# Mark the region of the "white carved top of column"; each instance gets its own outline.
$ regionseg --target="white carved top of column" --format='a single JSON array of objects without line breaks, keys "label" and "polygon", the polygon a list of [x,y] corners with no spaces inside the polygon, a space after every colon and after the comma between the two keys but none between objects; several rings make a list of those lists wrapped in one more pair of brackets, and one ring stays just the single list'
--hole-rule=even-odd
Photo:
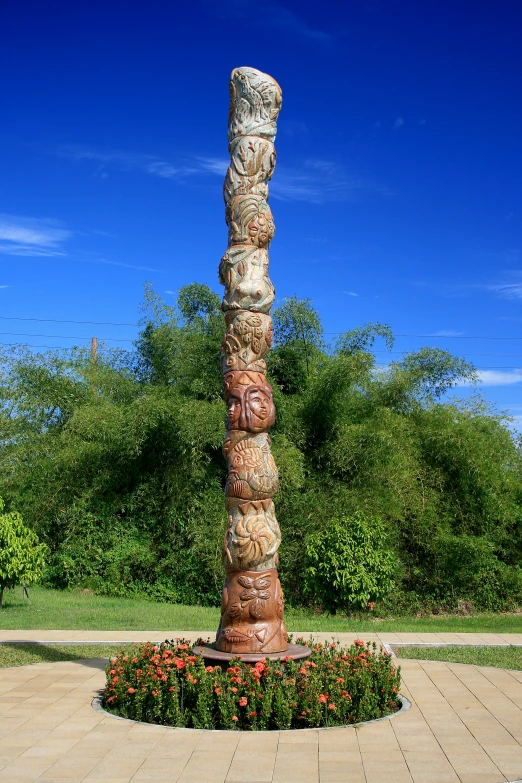
[{"label": "white carved top of column", "polygon": [[275,140],[277,119],[282,103],[282,91],[278,84],[271,76],[251,67],[242,67],[233,69],[230,80],[229,141],[238,136],[259,136],[270,141]]}]

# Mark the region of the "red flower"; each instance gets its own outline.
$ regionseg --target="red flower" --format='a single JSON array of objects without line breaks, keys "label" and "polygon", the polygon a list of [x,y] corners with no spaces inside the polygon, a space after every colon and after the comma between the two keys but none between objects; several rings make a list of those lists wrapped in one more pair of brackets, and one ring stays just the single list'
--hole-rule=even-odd
[{"label": "red flower", "polygon": [[355,640],[354,643],[355,646],[359,647],[363,647],[365,646],[363,641],[359,640]]},{"label": "red flower", "polygon": [[186,663],[183,659],[179,658],[174,658],[174,663],[177,669],[180,670],[186,667]]},{"label": "red flower", "polygon": [[206,672],[212,673],[214,670],[215,669],[211,666],[207,666],[205,670],[206,670]]},{"label": "red flower", "polygon": [[238,721],[238,717],[234,715],[235,716],[232,716],[231,720],[235,722]]},{"label": "red flower", "polygon": [[333,711],[337,710],[336,709],[336,706],[332,703],[331,702],[328,706],[329,709]]},{"label": "red flower", "polygon": [[217,686],[214,690],[215,694],[217,695],[221,695],[221,691],[222,692],[220,688],[218,687]]},{"label": "red flower", "polygon": [[327,699],[326,695],[324,694],[320,694],[319,697],[319,702],[322,703],[326,703]]},{"label": "red flower", "polygon": [[243,696],[239,700],[239,706],[244,707],[246,706],[248,702],[247,698]]},{"label": "red flower", "polygon": [[249,713],[250,717],[257,717],[257,712],[253,711]]}]

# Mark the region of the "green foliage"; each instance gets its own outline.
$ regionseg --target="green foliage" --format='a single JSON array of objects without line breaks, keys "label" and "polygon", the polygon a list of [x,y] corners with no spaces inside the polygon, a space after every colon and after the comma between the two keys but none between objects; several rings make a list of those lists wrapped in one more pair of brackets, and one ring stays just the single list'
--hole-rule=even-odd
[{"label": "green foliage", "polygon": [[397,565],[395,554],[390,550],[383,525],[379,517],[367,517],[359,511],[351,517],[340,520],[332,519],[323,531],[309,535],[306,540],[307,567],[305,574],[305,591],[332,613],[343,607],[348,612],[352,609],[361,609],[387,597],[393,588]]},{"label": "green foliage", "polygon": [[22,516],[18,512],[4,513],[4,502],[0,496],[0,609],[2,605],[4,589],[13,587],[21,582],[30,583],[38,580],[42,574],[47,548],[45,544],[39,543],[37,535],[23,524]]},{"label": "green foliage", "polygon": [[372,644],[357,640],[350,648],[343,648],[338,644],[315,644],[310,658],[303,662],[288,658],[278,661],[263,660],[252,666],[234,658],[226,668],[206,666],[203,657],[191,654],[189,642],[178,639],[155,646],[149,643],[121,653],[106,666],[105,708],[126,718],[165,725],[203,729],[248,730],[276,730],[344,725],[378,718],[397,711],[401,706],[397,696],[400,685],[400,671],[392,666],[390,655]]},{"label": "green foliage", "polygon": [[[271,433],[273,452],[280,471],[280,489],[275,501],[283,536],[280,552],[281,576],[288,604],[333,607],[327,598],[304,588],[308,546],[329,534],[329,548],[339,559],[324,582],[325,595],[335,595],[334,579],[350,587],[357,600],[403,611],[457,607],[459,600],[472,602],[477,609],[510,608],[520,603],[520,570],[522,566],[522,450],[509,431],[509,422],[475,394],[460,402],[447,395],[460,382],[474,383],[475,370],[468,362],[439,349],[425,348],[378,368],[371,350],[379,338],[390,348],[394,339],[388,326],[374,322],[349,330],[336,344],[326,345],[320,319],[310,302],[291,297],[274,311],[275,344],[267,359],[278,419]],[[50,549],[43,579],[48,586],[89,588],[105,595],[140,596],[189,604],[218,605],[223,578],[220,556],[226,520],[223,498],[226,470],[221,451],[225,417],[218,356],[225,324],[216,293],[195,282],[181,289],[175,306],[169,306],[147,285],[139,336],[130,352],[100,347],[97,363],[85,349],[36,354],[26,348],[5,349],[0,356],[0,493]],[[380,551],[396,564],[392,595],[354,575],[343,519],[369,520],[381,519],[387,542]]]}]

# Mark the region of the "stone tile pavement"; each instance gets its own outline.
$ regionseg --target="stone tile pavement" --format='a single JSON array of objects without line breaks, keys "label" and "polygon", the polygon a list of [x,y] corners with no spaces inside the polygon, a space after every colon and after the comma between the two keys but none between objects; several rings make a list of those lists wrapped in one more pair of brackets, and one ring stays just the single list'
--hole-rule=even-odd
[{"label": "stone tile pavement", "polygon": [[[522,779],[522,672],[459,664],[401,659],[403,682],[402,692],[412,703],[412,709],[386,721],[342,729],[247,733],[195,731],[142,725],[116,719],[94,710],[90,702],[104,684],[104,659],[85,661],[47,663],[0,670],[0,783],[145,783],[149,781],[180,783],[395,783],[498,783]],[[15,637],[43,641],[80,641],[110,639],[115,641],[171,638],[181,633],[158,633],[33,632],[0,632],[0,642]],[[374,640],[385,642],[413,641],[438,642],[431,635],[401,634],[379,634]],[[485,643],[486,639],[470,640],[468,635],[439,634],[454,643]],[[496,636],[493,644],[522,643],[522,634]],[[343,635],[342,642],[352,641],[353,636]],[[365,641],[373,636],[362,634]]]}]

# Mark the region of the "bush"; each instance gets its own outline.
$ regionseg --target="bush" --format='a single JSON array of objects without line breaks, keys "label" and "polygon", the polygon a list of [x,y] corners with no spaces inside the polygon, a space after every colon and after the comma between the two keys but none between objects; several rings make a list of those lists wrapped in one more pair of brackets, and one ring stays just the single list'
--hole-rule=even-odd
[{"label": "bush", "polygon": [[307,568],[305,574],[305,587],[307,594],[314,596],[327,610],[335,612],[342,607],[348,614],[351,609],[363,609],[370,603],[386,598],[394,584],[394,576],[398,566],[396,557],[388,544],[384,527],[379,517],[368,517],[357,511],[352,517],[330,522],[326,530],[309,535],[306,541]]},{"label": "bush", "polygon": [[22,582],[34,582],[43,574],[44,557],[47,551],[47,545],[39,543],[37,535],[24,525],[20,514],[16,512],[3,514],[4,503],[0,497],[0,608],[2,608],[4,590]]},{"label": "bush", "polygon": [[115,714],[135,720],[174,726],[203,729],[275,730],[345,725],[381,717],[399,710],[400,669],[392,667],[390,655],[381,647],[377,653],[376,645],[357,641],[350,648],[342,648],[338,643],[313,645],[312,655],[305,661],[294,661],[290,656],[276,661],[265,659],[253,665],[245,664],[238,658],[232,659],[227,667],[206,666],[203,657],[191,654],[188,642],[178,639],[155,646],[149,643],[136,648],[135,654],[121,653],[107,666],[104,706]]}]

